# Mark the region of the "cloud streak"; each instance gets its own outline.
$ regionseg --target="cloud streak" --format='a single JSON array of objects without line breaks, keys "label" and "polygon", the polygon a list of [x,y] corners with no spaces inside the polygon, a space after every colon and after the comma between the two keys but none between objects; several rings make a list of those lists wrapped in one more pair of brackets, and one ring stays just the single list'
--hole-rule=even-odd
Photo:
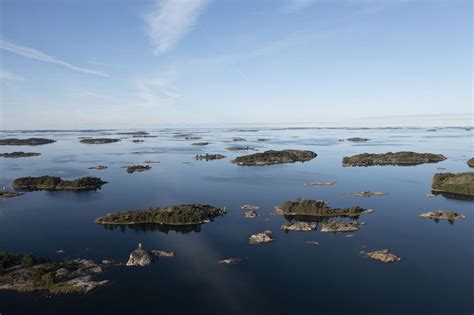
[{"label": "cloud streak", "polygon": [[197,20],[208,3],[208,0],[162,0],[156,2],[155,6],[152,12],[146,15],[145,19],[148,25],[148,32],[151,42],[154,47],[154,54],[158,56],[172,49],[184,35],[191,31]]},{"label": "cloud streak", "polygon": [[16,80],[16,81],[20,80],[24,80],[24,78],[18,75],[12,73],[4,69],[0,69],[0,80]]},{"label": "cloud streak", "polygon": [[28,58],[59,65],[71,70],[87,74],[105,77],[109,77],[109,75],[105,73],[95,70],[84,68],[79,67],[59,59],[53,56],[44,53],[35,49],[15,44],[2,39],[0,39],[0,49],[2,49],[21,56]]},{"label": "cloud streak", "polygon": [[294,13],[309,7],[310,6],[316,2],[315,0],[291,0],[282,7],[281,6],[281,11],[286,14],[289,14]]}]

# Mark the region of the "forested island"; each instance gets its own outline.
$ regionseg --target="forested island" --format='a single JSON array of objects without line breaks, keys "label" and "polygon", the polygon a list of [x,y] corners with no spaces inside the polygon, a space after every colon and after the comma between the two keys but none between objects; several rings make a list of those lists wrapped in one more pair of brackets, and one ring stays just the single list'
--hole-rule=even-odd
[{"label": "forested island", "polygon": [[30,152],[16,151],[14,152],[8,153],[4,153],[0,154],[0,157],[9,158],[16,158],[29,157],[38,156],[42,154],[40,153]]},{"label": "forested island", "polygon": [[299,199],[296,201],[287,201],[283,203],[280,207],[276,207],[276,212],[283,215],[288,216],[318,216],[327,217],[334,216],[351,217],[355,217],[368,213],[373,212],[373,209],[366,209],[356,206],[348,208],[332,208],[327,206],[327,203],[321,200],[309,200]]},{"label": "forested island", "polygon": [[73,180],[64,180],[59,177],[51,176],[47,176],[33,177],[29,176],[15,179],[12,184],[13,188],[20,190],[35,191],[39,190],[54,191],[63,190],[80,191],[84,191],[95,190],[100,189],[102,185],[106,184],[108,182],[103,181],[99,178],[95,177],[84,177]]},{"label": "forested island", "polygon": [[22,255],[12,254],[5,252],[0,252],[0,290],[11,290],[23,292],[46,291],[51,294],[82,293],[86,293],[98,287],[107,284],[108,280],[97,281],[93,279],[96,274],[102,273],[103,270],[101,266],[90,260],[81,259],[65,260],[54,262],[48,259],[40,258],[29,255]]},{"label": "forested island", "polygon": [[342,166],[362,166],[385,165],[397,165],[406,166],[422,164],[427,163],[435,163],[446,160],[446,156],[439,154],[423,153],[419,153],[407,151],[400,152],[395,152],[397,153],[390,152],[382,154],[373,154],[365,153],[343,158]]},{"label": "forested island", "polygon": [[148,165],[134,165],[130,166],[127,166],[127,173],[141,172],[146,171],[151,169],[152,167]]},{"label": "forested island", "polygon": [[231,162],[238,165],[247,166],[260,166],[267,165],[288,163],[303,162],[311,160],[315,158],[317,154],[311,151],[307,150],[285,150],[277,151],[273,150],[269,150],[262,153],[257,153],[249,155],[238,157]]},{"label": "forested island", "polygon": [[49,139],[41,138],[30,138],[24,139],[12,138],[9,138],[5,139],[0,139],[0,145],[30,145],[32,146],[49,144],[57,141]]},{"label": "forested island", "polygon": [[193,204],[185,204],[181,205],[177,205],[161,208],[152,208],[144,210],[136,210],[112,213],[106,215],[98,218],[94,221],[98,224],[117,224],[121,225],[136,224],[156,224],[179,225],[192,225],[206,223],[212,220],[216,217],[225,215],[227,212],[225,208],[220,208],[209,205]]},{"label": "forested island", "polygon": [[432,185],[432,192],[435,194],[441,193],[442,194],[449,197],[460,197],[464,196],[474,198],[474,172],[466,172],[464,173],[438,173],[434,175]]},{"label": "forested island", "polygon": [[120,140],[121,139],[109,138],[86,138],[80,140],[80,143],[89,144],[105,144],[119,142]]}]

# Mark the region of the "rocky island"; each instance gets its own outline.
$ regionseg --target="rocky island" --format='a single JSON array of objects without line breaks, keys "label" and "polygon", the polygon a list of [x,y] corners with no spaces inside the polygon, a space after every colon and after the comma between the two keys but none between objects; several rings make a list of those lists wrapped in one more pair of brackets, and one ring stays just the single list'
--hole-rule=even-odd
[{"label": "rocky island", "polygon": [[406,166],[422,164],[427,163],[435,163],[446,160],[446,157],[440,154],[422,153],[411,152],[407,151],[393,153],[391,152],[380,154],[373,154],[365,153],[348,157],[344,157],[342,162],[343,166],[362,166],[385,165],[393,165]]},{"label": "rocky island", "polygon": [[366,142],[370,140],[366,138],[357,137],[354,137],[346,139],[347,141],[354,142]]},{"label": "rocky island", "polygon": [[253,245],[256,244],[266,243],[274,241],[273,240],[273,238],[269,235],[272,234],[272,231],[268,230],[264,231],[264,232],[251,235],[249,239],[249,243]]},{"label": "rocky island", "polygon": [[105,144],[119,142],[120,140],[121,139],[109,138],[85,138],[80,140],[80,143],[89,144]]},{"label": "rocky island", "polygon": [[126,266],[135,266],[142,267],[151,265],[155,260],[155,258],[172,258],[176,256],[174,252],[170,252],[154,250],[148,251],[149,250],[144,250],[141,243],[139,243],[138,248],[131,253],[129,259],[126,264]]},{"label": "rocky island", "polygon": [[0,198],[10,198],[17,197],[25,194],[23,193],[7,191],[0,191]]},{"label": "rocky island", "polygon": [[9,138],[5,139],[0,139],[0,145],[30,145],[32,146],[49,144],[57,141],[49,139],[41,138],[32,138],[22,139],[12,138]]},{"label": "rocky island", "polygon": [[474,198],[474,172],[467,172],[465,173],[438,173],[434,175],[432,185],[432,194],[441,194],[447,197],[458,198]]},{"label": "rocky island", "polygon": [[197,146],[206,146],[210,143],[208,142],[194,142],[196,143],[192,143],[192,145]]},{"label": "rocky island", "polygon": [[14,152],[8,153],[4,153],[0,154],[0,157],[9,158],[16,158],[29,157],[38,156],[42,154],[40,153],[30,152],[16,151]]},{"label": "rocky island", "polygon": [[131,174],[131,173],[140,172],[146,171],[151,169],[151,166],[147,165],[143,166],[144,165],[133,165],[131,166],[127,166],[126,171]]},{"label": "rocky island", "polygon": [[308,222],[302,221],[292,222],[286,221],[281,227],[283,230],[288,231],[311,231],[316,230],[317,226],[317,223],[313,222]]},{"label": "rocky island", "polygon": [[195,156],[196,161],[197,160],[205,160],[207,161],[212,160],[216,160],[225,158],[225,156],[221,154],[199,154]]},{"label": "rocky island", "polygon": [[46,176],[34,177],[29,176],[20,178],[14,180],[12,186],[16,189],[20,190],[35,191],[41,190],[52,191],[66,190],[75,191],[87,191],[100,189],[102,185],[106,184],[108,182],[103,181],[99,178],[95,177],[84,177],[73,180],[64,180],[59,177],[50,176]]},{"label": "rocky island", "polygon": [[467,165],[472,168],[474,168],[474,158],[472,158],[467,161]]},{"label": "rocky island", "polygon": [[277,151],[273,150],[269,150],[262,153],[257,153],[249,155],[238,157],[232,161],[232,163],[243,166],[259,166],[277,164],[289,163],[302,162],[309,161],[315,158],[317,154],[311,151],[305,150],[285,150]]},{"label": "rocky island", "polygon": [[0,252],[0,290],[12,290],[22,292],[47,291],[51,294],[82,293],[87,293],[98,287],[108,284],[108,280],[97,281],[93,279],[97,274],[103,273],[102,267],[91,260],[80,259],[68,260],[62,260],[57,262],[53,262],[49,260],[28,255],[18,255],[5,252]]},{"label": "rocky island", "polygon": [[370,252],[366,254],[369,258],[373,259],[378,260],[385,263],[390,263],[397,262],[401,260],[401,258],[392,253],[389,249],[385,249],[381,250]]},{"label": "rocky island", "polygon": [[115,224],[122,225],[145,224],[185,225],[195,225],[209,222],[216,217],[225,215],[227,211],[225,208],[218,208],[210,205],[192,204],[185,204],[181,205],[177,205],[161,208],[152,208],[145,210],[136,210],[121,212],[111,213],[96,219],[94,223],[101,224]]},{"label": "rocky island", "polygon": [[442,219],[451,220],[463,219],[466,217],[465,216],[456,212],[452,211],[447,211],[435,210],[437,211],[433,211],[419,214],[418,217],[424,218],[428,218],[436,220]]},{"label": "rocky island", "polygon": [[90,167],[87,169],[96,170],[103,170],[108,168],[107,166],[101,165],[98,165]]},{"label": "rocky island", "polygon": [[285,215],[286,216],[312,216],[329,217],[333,216],[350,217],[357,217],[363,214],[369,213],[373,212],[373,209],[366,209],[356,206],[348,208],[332,208],[327,206],[327,203],[321,200],[307,200],[299,199],[296,201],[287,201],[280,206],[281,207],[276,207],[276,213]]},{"label": "rocky island", "polygon": [[244,151],[258,151],[257,149],[247,146],[232,146],[225,149],[231,152]]},{"label": "rocky island", "polygon": [[331,232],[335,233],[336,232],[351,232],[359,230],[360,226],[357,222],[336,221],[328,221],[322,224],[321,232],[326,233]]}]

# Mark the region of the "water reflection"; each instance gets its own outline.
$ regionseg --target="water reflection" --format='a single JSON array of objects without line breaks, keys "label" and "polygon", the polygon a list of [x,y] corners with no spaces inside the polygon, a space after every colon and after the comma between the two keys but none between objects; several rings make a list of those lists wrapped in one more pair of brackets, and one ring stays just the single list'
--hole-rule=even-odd
[{"label": "water reflection", "polygon": [[182,234],[188,234],[194,232],[198,233],[201,232],[201,224],[193,225],[180,225],[182,226],[175,225],[153,224],[129,224],[125,225],[109,224],[103,224],[102,226],[106,229],[112,231],[119,230],[123,233],[125,233],[127,229],[137,232],[151,232],[158,231],[167,234],[171,231],[176,232]]}]

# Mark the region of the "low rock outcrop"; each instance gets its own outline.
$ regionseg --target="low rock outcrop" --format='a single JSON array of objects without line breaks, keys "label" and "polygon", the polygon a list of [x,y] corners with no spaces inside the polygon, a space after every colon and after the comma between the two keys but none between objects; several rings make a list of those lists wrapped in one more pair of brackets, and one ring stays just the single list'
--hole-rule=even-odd
[{"label": "low rock outcrop", "polygon": [[329,221],[322,224],[321,232],[351,232],[359,230],[360,226],[357,222],[336,221]]},{"label": "low rock outcrop", "polygon": [[317,223],[313,222],[303,222],[305,221],[290,222],[286,221],[281,227],[283,230],[288,231],[312,231],[317,229]]},{"label": "low rock outcrop", "polygon": [[155,260],[156,257],[161,258],[168,258],[176,256],[174,252],[169,252],[153,250],[149,251],[144,249],[143,248],[141,243],[138,243],[138,248],[133,251],[130,255],[129,259],[126,264],[126,266],[134,266],[143,267],[151,265]]},{"label": "low rock outcrop", "polygon": [[456,212],[452,211],[447,211],[435,210],[437,211],[432,211],[424,213],[419,214],[416,216],[423,218],[428,218],[437,220],[440,219],[452,220],[463,219],[465,218],[465,216]]},{"label": "low rock outcrop", "polygon": [[267,230],[263,232],[255,234],[250,236],[249,241],[250,244],[259,244],[263,243],[272,242],[273,240],[273,238],[269,235],[272,234],[272,231]]},{"label": "low rock outcrop", "polygon": [[378,260],[385,263],[392,263],[397,262],[401,260],[401,258],[394,254],[388,249],[382,249],[384,250],[372,251],[374,252],[369,252],[366,254],[369,258],[373,259]]}]

